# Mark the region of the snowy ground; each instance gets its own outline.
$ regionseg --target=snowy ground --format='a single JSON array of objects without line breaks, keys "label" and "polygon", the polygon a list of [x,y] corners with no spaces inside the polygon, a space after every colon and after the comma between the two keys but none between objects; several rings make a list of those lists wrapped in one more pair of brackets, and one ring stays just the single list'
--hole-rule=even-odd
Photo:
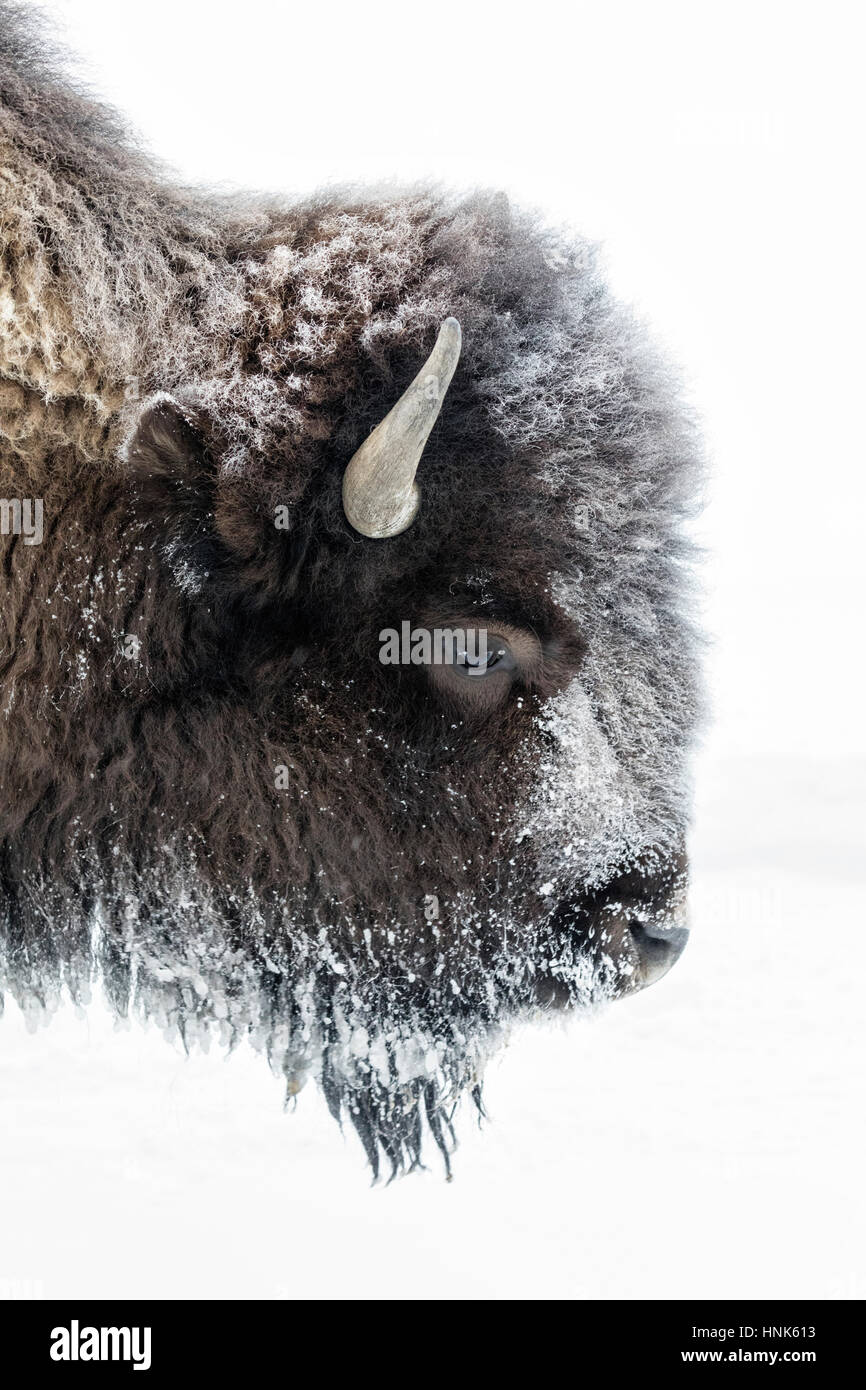
[{"label": "snowy ground", "polygon": [[437,1169],[372,1190],[354,1137],[341,1139],[318,1096],[304,1092],[295,1114],[282,1114],[280,1085],[254,1055],[182,1057],[154,1032],[119,1031],[95,1008],[84,1023],[69,1012],[33,1036],[13,1009],[1,1025],[0,1112],[8,1119],[0,1170],[4,1194],[0,1286],[7,1296],[493,1298],[497,1297],[866,1297],[861,1024],[864,956],[862,854],[851,831],[866,765],[770,759],[725,760],[708,755],[703,769],[699,829],[695,837],[694,940],[676,970],[659,985],[587,1022],[522,1032],[490,1070],[487,1091],[491,1119],[482,1132],[466,1123],[452,1184]]}]

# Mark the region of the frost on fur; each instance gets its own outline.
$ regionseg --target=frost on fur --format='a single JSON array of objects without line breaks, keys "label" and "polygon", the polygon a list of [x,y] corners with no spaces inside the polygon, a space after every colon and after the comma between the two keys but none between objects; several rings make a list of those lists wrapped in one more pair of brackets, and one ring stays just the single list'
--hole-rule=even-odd
[{"label": "frost on fur", "polygon": [[[117,1014],[150,1019],[186,1045],[252,1040],[296,1093],[310,1077],[361,1136],[371,1162],[397,1171],[420,1163],[425,1128],[447,1156],[454,1103],[479,1091],[485,1059],[515,1022],[552,1009],[584,1008],[655,979],[682,928],[690,750],[700,708],[686,523],[699,486],[700,451],[674,385],[631,316],[609,296],[588,243],[550,230],[499,194],[341,189],[300,203],[211,197],[176,186],[137,147],[120,120],[75,86],[28,8],[0,0],[0,498],[41,498],[45,540],[29,547],[8,527],[0,537],[0,985],[32,1015],[50,1013],[64,994],[83,1003],[98,980]],[[420,514],[404,535],[367,542],[346,523],[340,485],[347,462],[415,376],[448,315],[463,325],[463,354],[420,465]],[[378,662],[379,630],[403,623],[490,628],[518,655],[483,687]]]}]

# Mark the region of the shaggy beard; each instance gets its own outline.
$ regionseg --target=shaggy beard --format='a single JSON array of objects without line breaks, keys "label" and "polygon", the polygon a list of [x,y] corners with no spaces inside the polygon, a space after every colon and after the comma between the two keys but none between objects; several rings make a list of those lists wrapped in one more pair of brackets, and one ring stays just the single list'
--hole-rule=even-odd
[{"label": "shaggy beard", "polygon": [[320,1085],[333,1117],[357,1130],[375,1176],[385,1168],[392,1176],[418,1167],[431,1140],[450,1172],[455,1107],[466,1096],[482,1111],[481,1083],[487,1060],[514,1023],[551,1010],[587,1009],[628,989],[628,963],[587,949],[590,896],[630,867],[664,862],[679,828],[658,815],[624,772],[597,728],[586,696],[576,682],[544,714],[547,755],[535,761],[534,791],[515,819],[521,829],[499,843],[498,889],[469,883],[447,896],[447,922],[426,921],[414,900],[373,915],[302,892],[271,894],[218,882],[206,843],[166,842],[143,867],[120,845],[75,850],[73,872],[58,865],[42,877],[5,862],[0,885],[0,984],[34,1019],[56,1010],[65,992],[77,1005],[87,1004],[94,984],[100,985],[115,1016],[154,1022],[171,1042],[179,1039],[187,1050],[219,1044],[231,1050],[246,1039],[285,1080],[288,1102],[311,1080]]},{"label": "shaggy beard", "polygon": [[0,945],[0,1008],[5,989],[34,1023],[57,1010],[64,996],[85,1007],[96,984],[116,1017],[155,1023],[171,1043],[179,1039],[187,1051],[217,1043],[230,1051],[246,1039],[285,1080],[287,1104],[310,1079],[320,1085],[332,1115],[341,1126],[347,1118],[360,1138],[375,1177],[415,1170],[432,1141],[450,1174],[455,1109],[465,1096],[483,1113],[481,1086],[485,1063],[515,1021],[544,1011],[538,987],[555,985],[558,1006],[586,1008],[616,994],[620,983],[615,962],[592,962],[576,933],[551,916],[526,927],[507,911],[479,914],[468,897],[448,914],[461,925],[445,934],[433,923],[379,921],[375,930],[317,910],[311,922],[287,901],[264,903],[252,892],[220,902],[195,864],[169,855],[167,865],[146,872],[92,863],[86,881],[100,886],[89,899],[58,888],[56,881],[36,883],[9,899]]}]

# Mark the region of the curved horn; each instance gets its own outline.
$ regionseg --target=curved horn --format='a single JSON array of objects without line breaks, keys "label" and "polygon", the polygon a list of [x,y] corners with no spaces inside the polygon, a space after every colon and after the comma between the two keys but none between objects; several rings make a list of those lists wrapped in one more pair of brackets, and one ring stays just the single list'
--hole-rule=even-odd
[{"label": "curved horn", "polygon": [[402,396],[354,454],[344,473],[342,497],[346,518],[355,530],[368,538],[388,538],[405,531],[416,517],[420,498],[414,479],[423,450],[437,417],[458,361],[461,347],[461,330],[457,319],[450,317],[443,322],[431,355]]}]

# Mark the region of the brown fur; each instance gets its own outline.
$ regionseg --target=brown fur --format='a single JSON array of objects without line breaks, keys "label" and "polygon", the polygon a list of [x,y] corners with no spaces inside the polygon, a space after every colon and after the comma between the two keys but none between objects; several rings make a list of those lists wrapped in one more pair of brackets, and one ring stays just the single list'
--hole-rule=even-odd
[{"label": "brown fur", "polygon": [[[42,497],[47,531],[41,547],[1,537],[0,680],[1,863],[6,983],[23,1003],[81,990],[97,965],[119,1010],[136,1004],[185,1034],[213,1027],[258,1038],[292,1081],[316,1070],[336,1111],[346,1102],[373,1158],[381,1141],[395,1164],[419,1152],[420,1105],[440,1138],[445,1097],[475,1083],[488,1038],[520,1009],[592,997],[605,956],[586,973],[596,916],[617,893],[666,911],[687,820],[686,760],[697,711],[694,639],[687,616],[682,520],[692,503],[697,457],[693,434],[663,369],[599,280],[591,247],[550,233],[495,194],[452,199],[435,190],[332,194],[292,208],[255,202],[233,207],[175,189],[132,146],[118,123],[56,73],[14,6],[0,45],[0,496]],[[344,521],[339,484],[347,459],[416,373],[447,314],[463,322],[465,351],[418,475],[424,503],[411,530],[387,542],[364,541]],[[539,664],[496,696],[463,699],[419,669],[381,666],[378,633],[402,622],[508,624],[538,639]],[[368,1038],[383,1034],[390,1080],[345,1033],[346,1017]],[[421,1038],[428,1063],[398,1061]],[[290,509],[287,530],[273,524],[278,507]]]}]

